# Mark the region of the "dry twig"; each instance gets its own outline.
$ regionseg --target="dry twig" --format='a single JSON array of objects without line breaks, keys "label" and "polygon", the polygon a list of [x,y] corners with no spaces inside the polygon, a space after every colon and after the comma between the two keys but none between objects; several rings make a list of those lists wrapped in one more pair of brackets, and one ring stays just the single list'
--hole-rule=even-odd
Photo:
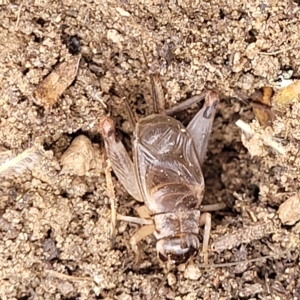
[{"label": "dry twig", "polygon": [[64,280],[77,281],[88,281],[92,282],[95,281],[91,278],[87,277],[79,277],[67,275],[53,270],[45,270],[46,273],[51,276],[54,277]]}]

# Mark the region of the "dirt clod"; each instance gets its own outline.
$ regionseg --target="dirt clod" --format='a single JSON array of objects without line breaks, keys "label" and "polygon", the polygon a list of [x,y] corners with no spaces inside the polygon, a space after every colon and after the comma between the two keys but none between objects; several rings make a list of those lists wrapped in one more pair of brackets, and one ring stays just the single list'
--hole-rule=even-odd
[{"label": "dirt clod", "polygon": [[70,173],[74,175],[80,176],[84,176],[89,171],[92,169],[97,169],[101,172],[101,158],[99,148],[93,146],[91,142],[88,138],[83,135],[80,135],[73,140],[70,146],[64,153],[61,158],[61,163],[62,167],[61,174],[66,174]]},{"label": "dirt clod", "polygon": [[283,203],[280,206],[278,210],[279,217],[282,223],[288,225],[293,225],[300,220],[300,216],[299,211],[300,202],[298,194],[296,194],[288,199]]}]

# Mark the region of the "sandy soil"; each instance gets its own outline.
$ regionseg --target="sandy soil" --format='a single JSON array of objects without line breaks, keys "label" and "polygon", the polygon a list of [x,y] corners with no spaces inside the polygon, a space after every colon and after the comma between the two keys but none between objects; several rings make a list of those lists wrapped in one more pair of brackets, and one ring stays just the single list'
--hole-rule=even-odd
[{"label": "sandy soil", "polygon": [[[265,86],[273,85],[278,78],[292,70],[294,79],[300,76],[299,34],[300,30],[300,9],[298,1],[248,1],[244,0],[228,1],[147,1],[50,1],[0,1],[0,123],[1,170],[0,196],[0,299],[151,299],[156,291],[156,299],[300,299],[299,262],[298,246],[299,242],[298,205],[294,203],[292,221],[290,205],[278,216],[278,207],[288,199],[299,201],[297,194],[299,187],[299,162],[298,153],[300,134],[299,112],[300,106],[297,99],[283,106],[279,103],[274,109],[275,119],[271,128],[261,128],[255,120],[251,105],[251,95]],[[141,243],[142,263],[138,267],[134,265],[134,257],[129,245],[129,238],[138,228],[135,224],[118,223],[115,247],[111,250],[110,229],[110,201],[106,182],[103,143],[98,127],[100,119],[108,113],[114,119],[126,145],[129,150],[131,133],[124,103],[108,67],[112,69],[134,112],[140,118],[151,112],[149,69],[160,73],[168,107],[208,89],[218,90],[222,99],[215,121],[207,158],[203,170],[206,181],[205,203],[224,201],[227,205],[226,211],[214,213],[209,260],[211,267],[204,269],[200,255],[192,263],[177,266],[165,277],[166,271],[156,257],[154,237],[150,237]],[[64,63],[68,64],[81,54],[78,70],[59,96],[48,102],[37,98],[37,91],[45,77]],[[136,217],[135,208],[141,205],[133,200],[112,174],[118,213]],[[197,105],[176,116],[186,125],[199,108]],[[239,118],[250,125],[256,135],[243,134],[235,123]],[[283,153],[263,141],[267,136],[283,148]],[[258,261],[221,266],[217,264],[257,259]],[[77,146],[65,153],[73,140],[78,137]],[[147,67],[141,51],[142,46],[150,63]],[[258,259],[267,255],[272,257]]]}]

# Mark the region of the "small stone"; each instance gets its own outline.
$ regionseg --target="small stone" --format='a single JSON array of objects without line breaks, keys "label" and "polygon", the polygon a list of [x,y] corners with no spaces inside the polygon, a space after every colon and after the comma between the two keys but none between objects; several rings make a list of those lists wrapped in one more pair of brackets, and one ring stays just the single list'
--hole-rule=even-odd
[{"label": "small stone", "polygon": [[297,193],[295,195],[291,197],[283,203],[280,206],[277,212],[282,223],[286,225],[293,225],[300,220],[300,211],[299,213],[300,200]]},{"label": "small stone", "polygon": [[116,7],[116,11],[122,16],[126,17],[130,17],[130,13],[122,8],[120,7]]},{"label": "small stone", "polygon": [[65,282],[59,283],[57,287],[60,292],[64,295],[68,295],[69,294],[72,292],[73,292],[74,288],[73,284],[69,283],[71,282],[63,281]]},{"label": "small stone", "polygon": [[199,268],[197,268],[197,266],[193,264],[189,264],[186,269],[184,273],[184,277],[191,280],[197,280],[201,277],[201,273]]},{"label": "small stone", "polygon": [[125,293],[121,293],[123,294],[119,295],[117,299],[120,300],[130,300],[133,298],[131,296]]},{"label": "small stone", "polygon": [[239,87],[244,90],[249,90],[253,87],[254,81],[254,76],[252,74],[248,73],[242,75],[236,84],[237,87]]},{"label": "small stone", "polygon": [[171,286],[175,285],[177,281],[175,275],[173,273],[169,273],[167,276],[167,280],[170,287]]},{"label": "small stone", "polygon": [[280,178],[282,183],[286,183],[287,181],[287,176],[286,175],[282,175],[281,178]]},{"label": "small stone", "polygon": [[101,155],[97,151],[93,146],[90,140],[85,135],[80,135],[74,139],[69,147],[61,157],[61,163],[62,167],[61,174],[75,174],[79,176],[85,176],[88,171],[95,168],[96,164],[97,156]]},{"label": "small stone", "polygon": [[111,40],[113,43],[117,44],[121,47],[124,40],[123,36],[116,30],[114,29],[109,29],[107,32],[107,39]]},{"label": "small stone", "polygon": [[185,298],[184,296],[184,300],[193,300],[200,299],[197,297],[197,293],[196,292],[192,292],[188,294],[187,294]]}]

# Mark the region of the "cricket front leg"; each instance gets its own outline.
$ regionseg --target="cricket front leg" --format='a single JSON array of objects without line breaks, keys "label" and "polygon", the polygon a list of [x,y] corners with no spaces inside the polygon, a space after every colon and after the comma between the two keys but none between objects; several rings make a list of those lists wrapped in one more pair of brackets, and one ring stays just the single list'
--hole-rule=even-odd
[{"label": "cricket front leg", "polygon": [[208,264],[208,252],[209,242],[211,227],[211,214],[207,212],[206,212],[200,215],[199,223],[199,226],[203,226],[204,224],[203,242],[203,246],[202,250],[204,257],[204,263],[207,264]]},{"label": "cricket front leg", "polygon": [[195,116],[191,121],[187,127],[188,132],[190,133],[193,139],[194,143],[201,165],[202,165],[205,159],[208,143],[210,136],[213,122],[219,101],[219,97],[217,93],[213,91],[210,91],[206,93],[205,102],[203,107]]},{"label": "cricket front leg", "polygon": [[112,168],[116,175],[118,179],[132,197],[138,201],[142,201],[138,186],[133,163],[130,158],[124,146],[121,141],[117,139],[114,121],[107,117],[100,121],[100,130],[105,142],[105,146],[107,154],[112,166]]},{"label": "cricket front leg", "polygon": [[127,216],[119,215],[118,213],[117,218],[118,220],[139,224],[145,226],[142,227],[131,237],[130,242],[131,247],[135,254],[135,263],[138,264],[140,260],[140,251],[137,244],[147,236],[153,233],[155,229],[155,224],[154,226],[153,221],[151,218],[149,209],[145,206],[140,206],[137,210],[137,212],[140,218]]},{"label": "cricket front leg", "polygon": [[155,225],[147,225],[142,227],[131,237],[130,242],[130,244],[135,254],[135,263],[138,264],[139,264],[140,260],[140,251],[138,247],[138,243],[149,235],[153,233],[155,230]]}]

